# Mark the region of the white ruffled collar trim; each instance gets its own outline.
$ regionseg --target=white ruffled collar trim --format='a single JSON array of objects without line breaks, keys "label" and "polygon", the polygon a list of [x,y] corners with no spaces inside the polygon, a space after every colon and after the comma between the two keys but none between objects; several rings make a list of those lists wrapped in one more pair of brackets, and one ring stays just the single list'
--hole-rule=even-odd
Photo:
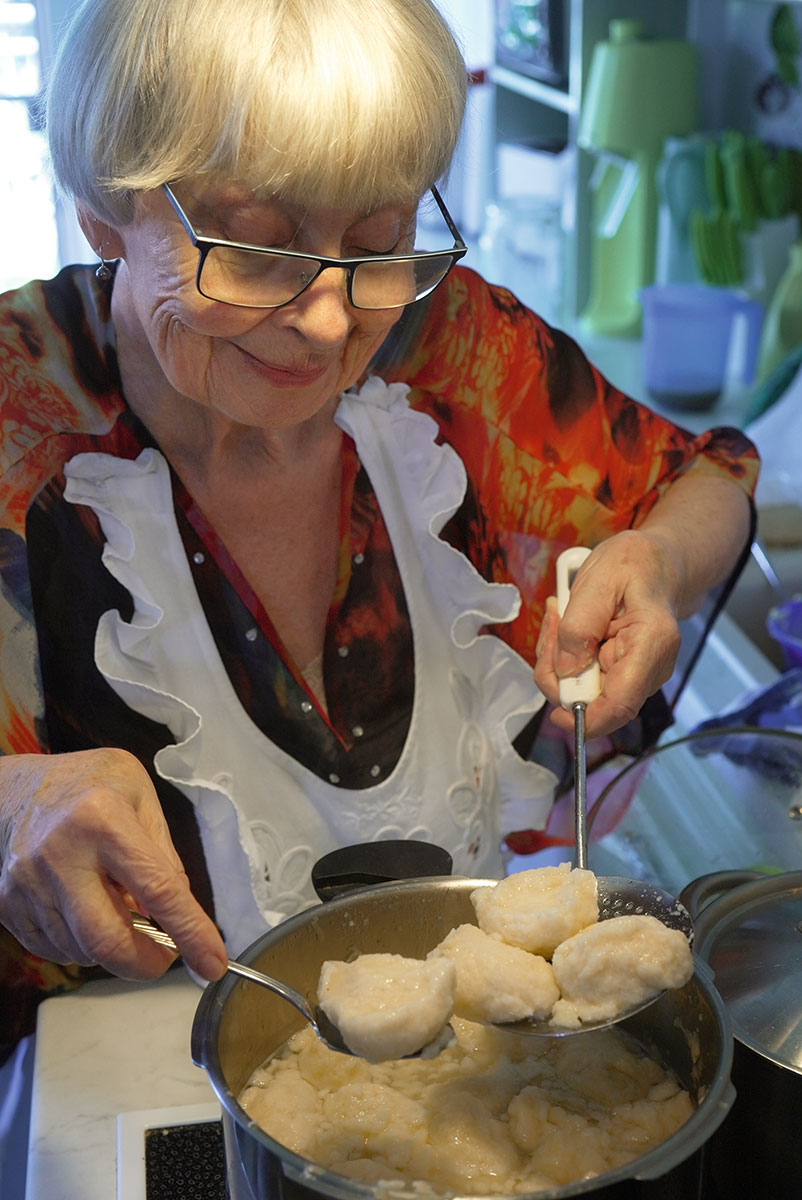
[{"label": "white ruffled collar trim", "polygon": [[[416,588],[427,586],[444,614],[456,654],[450,686],[466,722],[483,727],[493,752],[499,784],[502,832],[544,823],[552,800],[554,777],[544,767],[519,759],[511,741],[543,703],[528,663],[500,639],[483,632],[484,626],[512,621],[520,610],[520,595],[514,585],[487,583],[465,556],[438,536],[463,501],[466,485],[465,467],[451,447],[437,443],[438,425],[427,415],[410,408],[406,383],[389,384],[372,376],[359,391],[343,394],[334,420],[351,437],[372,482],[394,547],[408,542],[412,530],[416,553],[408,557],[402,569],[414,632]],[[200,790],[235,803],[226,781],[203,770],[201,720],[194,706],[160,686],[157,648],[166,622],[174,630],[199,606],[188,564],[180,552],[167,462],[158,451],[146,449],[135,462],[96,452],[77,455],[65,466],[67,500],[89,505],[98,513],[107,541],[102,558],[108,570],[131,593],[135,611],[129,624],[116,613],[106,613],[98,629],[104,674],[135,711],[146,710],[172,730],[177,744],[164,746],[155,757],[159,772],[190,794]],[[116,497],[129,496],[136,507],[164,527],[164,548],[179,546],[168,567],[180,580],[169,617],[155,599],[142,572],[133,531],[126,519],[126,502]],[[203,621],[203,653],[217,654],[210,631]],[[234,692],[220,662],[221,698]],[[239,820],[240,843],[248,849],[247,821]],[[150,547],[145,557],[152,571],[159,552]],[[262,887],[252,871],[251,881],[257,901]],[[245,737],[262,738],[255,725]],[[379,787],[392,786],[396,771]],[[399,767],[408,759],[409,747],[405,747]]]},{"label": "white ruffled collar trim", "polygon": [[[357,390],[344,393],[335,415],[336,423],[352,437],[378,497],[382,513],[394,545],[394,528],[406,522],[419,532],[420,573],[438,593],[467,682],[459,681],[463,709],[486,728],[500,771],[502,801],[525,803],[527,828],[533,825],[532,796],[554,778],[545,768],[520,759],[511,742],[545,700],[534,684],[531,666],[502,640],[483,631],[486,626],[512,621],[520,611],[521,595],[513,584],[488,583],[464,555],[438,536],[464,499],[467,478],[463,462],[450,446],[436,442],[440,431],[432,417],[409,407],[407,383],[386,383],[373,375]],[[114,678],[159,696],[165,724],[180,732],[178,744],[159,751],[160,765],[169,764],[170,776],[176,783],[208,785],[196,777],[198,718],[193,707],[181,699],[154,689],[150,637],[164,619],[164,613],[152,600],[147,582],[139,575],[132,531],[114,511],[114,487],[134,487],[142,504],[148,476],[155,520],[175,522],[168,464],[159,451],[146,448],[134,462],[96,451],[77,455],[66,465],[66,499],[92,506],[100,516],[107,542],[102,558],[109,571],[131,593],[135,610],[131,623],[120,629],[122,660],[112,669]],[[195,589],[187,563],[175,564],[192,596]],[[395,470],[389,478],[386,455],[393,459]]]},{"label": "white ruffled collar trim", "polygon": [[[388,384],[371,376],[359,390],[344,394],[334,419],[354,440],[375,489],[391,540],[403,506],[406,520],[419,528],[418,548],[425,577],[437,587],[438,597],[448,618],[450,634],[464,668],[464,677],[455,681],[464,715],[484,725],[497,761],[505,830],[537,825],[537,795],[548,796],[539,807],[543,825],[549,810],[555,779],[552,773],[538,764],[521,760],[511,741],[546,701],[534,683],[532,667],[502,640],[484,631],[487,626],[510,622],[521,612],[521,594],[513,584],[489,583],[465,556],[438,535],[464,500],[468,478],[463,462],[448,444],[438,443],[439,427],[429,415],[409,407],[409,386],[402,382]],[[390,446],[399,479],[410,485],[397,490],[388,473],[383,453]],[[376,433],[371,439],[365,436],[369,427]]]}]

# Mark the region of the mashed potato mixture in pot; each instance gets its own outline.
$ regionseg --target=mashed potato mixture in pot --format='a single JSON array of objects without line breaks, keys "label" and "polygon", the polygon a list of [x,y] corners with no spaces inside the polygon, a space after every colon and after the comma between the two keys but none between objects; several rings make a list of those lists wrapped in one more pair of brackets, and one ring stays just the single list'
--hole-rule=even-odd
[{"label": "mashed potato mixture in pot", "polygon": [[455,1019],[456,1042],[434,1060],[411,1059],[374,1064],[328,1050],[307,1027],[294,1036],[282,1051],[254,1073],[238,1100],[251,1119],[287,1148],[344,1176],[371,1183],[386,1181],[472,1195],[538,1191],[595,1176],[631,1161],[671,1136],[693,1113],[691,1096],[629,1037],[616,1029],[543,1042]]}]

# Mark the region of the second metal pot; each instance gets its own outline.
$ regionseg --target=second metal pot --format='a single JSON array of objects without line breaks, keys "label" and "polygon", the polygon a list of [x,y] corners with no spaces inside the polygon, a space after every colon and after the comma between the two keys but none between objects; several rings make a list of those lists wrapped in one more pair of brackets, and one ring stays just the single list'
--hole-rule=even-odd
[{"label": "second metal pot", "polygon": [[752,871],[721,871],[700,877],[682,891],[682,898],[695,920],[695,953],[709,963],[731,1019],[735,1039],[732,1077],[738,1095],[728,1116],[710,1142],[706,1168],[710,1193],[731,1200],[761,1196],[789,1197],[802,1195],[802,1153],[798,1116],[802,1102],[802,871],[768,875]]}]

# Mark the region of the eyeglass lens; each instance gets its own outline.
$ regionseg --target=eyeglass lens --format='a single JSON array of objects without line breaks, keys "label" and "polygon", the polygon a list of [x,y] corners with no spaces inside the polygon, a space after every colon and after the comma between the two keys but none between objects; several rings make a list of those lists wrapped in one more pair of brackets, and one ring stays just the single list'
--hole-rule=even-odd
[{"label": "eyeglass lens", "polygon": [[[204,260],[198,285],[202,293],[210,298],[236,304],[271,307],[288,303],[304,290],[321,265],[315,260],[251,251],[229,246],[212,246]],[[380,309],[404,306],[428,294],[446,275],[454,259],[448,254],[399,261],[360,262],[352,271],[351,300],[356,307]]]}]

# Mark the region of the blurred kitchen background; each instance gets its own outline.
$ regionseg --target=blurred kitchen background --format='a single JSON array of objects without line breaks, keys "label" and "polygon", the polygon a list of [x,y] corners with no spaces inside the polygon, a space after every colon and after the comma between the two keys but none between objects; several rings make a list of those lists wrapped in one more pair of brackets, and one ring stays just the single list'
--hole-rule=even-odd
[{"label": "blurred kitchen background", "polygon": [[[802,155],[802,2],[777,4],[768,0],[437,0],[462,43],[471,73],[468,114],[458,155],[445,191],[449,206],[471,247],[467,261],[492,280],[507,285],[548,320],[569,331],[610,381],[695,431],[722,423],[739,425],[755,436],[765,462],[759,495],[760,517],[756,550],[728,606],[728,614],[777,669],[802,661],[802,618],[788,605],[779,616],[790,623],[784,646],[767,627],[768,612],[802,592]],[[63,263],[93,258],[68,206],[53,195],[36,105],[62,24],[77,0],[0,0],[0,290],[55,273]]]},{"label": "blurred kitchen background", "polygon": [[462,40],[472,79],[468,117],[446,198],[472,248],[467,260],[487,277],[510,287],[542,316],[570,332],[610,381],[694,431],[725,423],[746,428],[757,442],[765,464],[759,490],[758,541],[719,626],[728,641],[729,617],[778,671],[802,664],[802,579],[802,34],[802,3],[773,3],[768,0],[438,0]]}]

